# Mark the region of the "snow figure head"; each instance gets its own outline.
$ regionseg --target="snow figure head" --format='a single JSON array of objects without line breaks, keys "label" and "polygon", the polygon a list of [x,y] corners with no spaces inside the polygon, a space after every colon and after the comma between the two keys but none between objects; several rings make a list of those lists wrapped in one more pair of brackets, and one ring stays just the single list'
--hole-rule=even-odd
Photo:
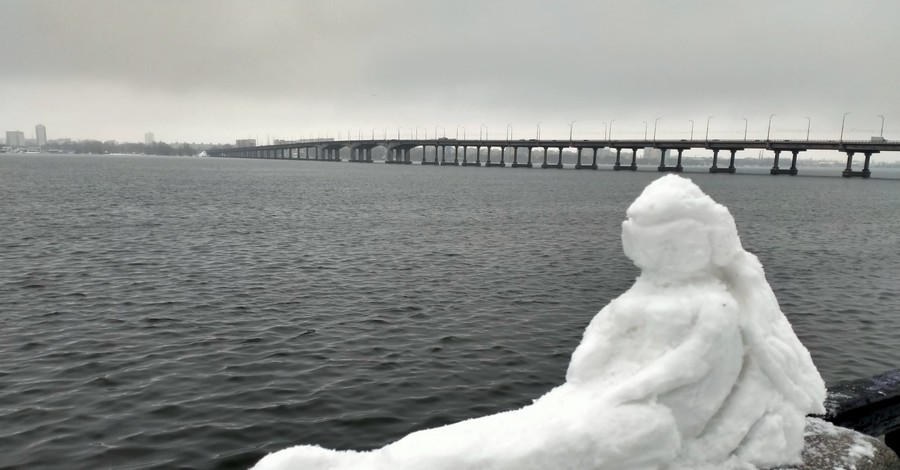
[{"label": "snow figure head", "polygon": [[673,175],[669,175],[652,182],[627,210],[627,220],[623,222],[622,237],[625,254],[646,274],[656,274],[674,280],[696,276],[726,265],[734,255],[743,252],[734,221],[727,209],[714,201],[689,180]]}]

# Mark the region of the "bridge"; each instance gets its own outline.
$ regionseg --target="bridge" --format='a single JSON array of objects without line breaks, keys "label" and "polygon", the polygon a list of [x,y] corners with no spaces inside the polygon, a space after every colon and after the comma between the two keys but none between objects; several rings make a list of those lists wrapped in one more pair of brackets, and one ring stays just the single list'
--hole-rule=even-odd
[{"label": "bridge", "polygon": [[[533,157],[537,148],[541,168],[563,168],[562,153],[564,149],[576,149],[576,169],[598,169],[597,152],[603,148],[615,151],[616,159],[612,169],[620,171],[637,171],[637,150],[649,148],[658,150],[660,155],[659,172],[682,172],[682,153],[692,148],[713,151],[713,161],[709,171],[713,173],[735,173],[735,156],[738,151],[749,149],[760,149],[774,152],[774,162],[769,174],[776,175],[798,175],[797,159],[800,152],[815,150],[830,150],[847,154],[847,164],[841,176],[867,178],[871,176],[870,163],[872,155],[889,151],[900,151],[900,142],[874,138],[868,141],[818,140],[555,140],[540,139],[517,140],[436,138],[431,139],[312,140],[283,143],[262,146],[208,150],[207,155],[215,157],[223,157],[341,161],[340,150],[347,148],[350,153],[350,162],[373,163],[372,148],[381,147],[387,151],[386,164],[412,164],[410,150],[422,147],[421,165],[442,165],[531,168],[538,164]],[[853,170],[853,160],[856,154],[864,157],[862,170]],[[548,162],[548,149],[558,149],[556,162]],[[630,151],[630,163],[622,163],[622,149]],[[592,152],[591,164],[583,164],[585,150]],[[670,151],[677,153],[674,166],[667,162]],[[435,148],[432,160],[425,159],[429,147]],[[790,153],[790,166],[787,168],[787,153]],[[474,160],[470,154],[469,149],[474,149]],[[785,160],[782,167],[782,152]]]}]

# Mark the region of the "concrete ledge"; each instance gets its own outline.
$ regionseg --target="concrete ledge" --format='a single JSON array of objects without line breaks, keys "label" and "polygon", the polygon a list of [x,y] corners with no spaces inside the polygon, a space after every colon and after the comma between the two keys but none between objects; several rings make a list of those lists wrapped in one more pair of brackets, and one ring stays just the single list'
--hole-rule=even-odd
[{"label": "concrete ledge", "polygon": [[900,460],[894,452],[878,439],[852,430],[836,426],[817,418],[808,418],[805,433],[805,446],[803,452],[803,465],[778,467],[777,470],[832,470],[837,469],[852,470],[900,470]]}]

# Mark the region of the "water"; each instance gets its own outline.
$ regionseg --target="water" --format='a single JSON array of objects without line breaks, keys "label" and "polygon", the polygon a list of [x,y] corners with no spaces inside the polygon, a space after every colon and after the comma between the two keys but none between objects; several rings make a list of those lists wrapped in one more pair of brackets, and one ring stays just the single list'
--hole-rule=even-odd
[{"label": "water", "polygon": [[[308,162],[109,156],[5,156],[0,156],[0,468],[245,468],[269,451],[300,443],[362,449],[381,446],[415,430],[521,406],[563,381],[568,359],[588,321],[602,306],[629,287],[638,272],[621,253],[619,226],[627,206],[657,172],[570,171],[343,164]],[[898,278],[900,274],[900,181],[706,174],[699,169],[689,177],[734,213],[745,247],[759,256],[782,306],[828,382],[874,375],[900,365]]]}]

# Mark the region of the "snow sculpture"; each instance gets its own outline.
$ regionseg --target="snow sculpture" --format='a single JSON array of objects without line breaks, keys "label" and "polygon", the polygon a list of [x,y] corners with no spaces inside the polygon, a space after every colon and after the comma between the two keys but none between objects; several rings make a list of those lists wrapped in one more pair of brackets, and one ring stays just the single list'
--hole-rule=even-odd
[{"label": "snow sculpture", "polygon": [[643,271],[631,288],[600,311],[590,323],[569,364],[566,382],[524,408],[413,433],[378,450],[363,452],[327,450],[317,446],[298,446],[268,455],[253,468],[260,470],[370,469],[375,470],[531,470],[723,469],[760,468],[800,462],[806,413],[824,413],[825,386],[807,351],[781,311],[756,257],[742,249],[733,218],[725,207],[716,203],[689,180],[670,174],[651,183],[629,209],[621,232],[625,253]]}]

